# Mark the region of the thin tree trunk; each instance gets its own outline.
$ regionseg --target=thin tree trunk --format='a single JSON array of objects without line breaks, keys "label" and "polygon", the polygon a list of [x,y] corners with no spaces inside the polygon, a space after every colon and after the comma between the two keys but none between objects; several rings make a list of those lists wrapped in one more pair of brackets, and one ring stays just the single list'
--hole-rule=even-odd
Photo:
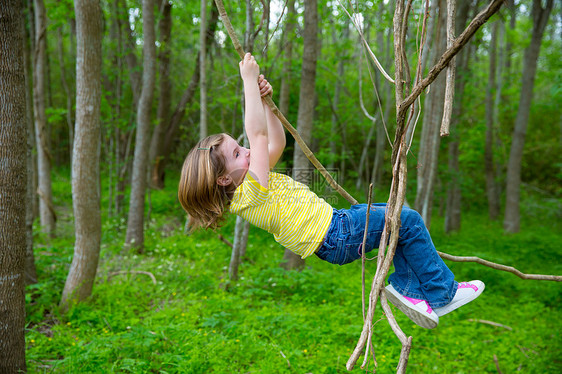
[{"label": "thin tree trunk", "polygon": [[[335,82],[333,101],[332,103],[333,109],[331,119],[331,123],[330,140],[329,145],[331,156],[328,166],[329,169],[334,169],[335,157],[337,153],[337,143],[339,123],[337,114],[340,100],[340,95],[342,87],[342,79],[344,75],[346,62],[344,58],[340,58],[338,62],[337,75]],[[346,17],[344,21],[344,26],[341,35],[337,32],[335,26],[332,31],[332,42],[334,47],[336,47],[339,40],[342,39],[346,42],[349,38],[349,18]]]},{"label": "thin tree trunk", "polygon": [[171,104],[171,96],[172,84],[169,77],[171,49],[170,45],[172,22],[171,11],[172,5],[169,1],[164,0],[162,4],[162,17],[159,22],[159,31],[161,46],[160,45],[159,62],[160,96],[158,101],[157,118],[158,119],[152,136],[149,153],[149,181],[150,187],[161,189],[164,187],[163,182],[154,172],[158,170],[157,163],[161,162],[159,155],[161,155],[165,137],[166,130],[169,123]]},{"label": "thin tree trunk", "polygon": [[512,140],[507,172],[506,205],[503,226],[505,231],[509,233],[515,233],[520,231],[520,205],[521,163],[522,159],[525,139],[528,124],[538,57],[540,52],[541,42],[553,5],[553,0],[548,0],[544,9],[540,0],[533,0],[532,16],[533,20],[533,30],[530,44],[525,50],[519,103]]},{"label": "thin tree trunk", "polygon": [[[450,178],[448,182],[444,228],[447,233],[452,231],[459,230],[461,226],[461,202],[462,198],[460,184],[459,153],[459,137],[457,127],[463,112],[463,104],[465,83],[468,81],[470,72],[468,68],[468,62],[471,54],[472,44],[468,43],[463,50],[459,52],[457,60],[458,62],[457,66],[458,76],[463,78],[456,80],[456,95],[451,124],[451,132],[450,141],[448,145],[448,167]],[[465,27],[471,7],[471,3],[467,2],[461,2],[457,16],[456,29],[457,36]]]},{"label": "thin tree trunk", "polygon": [[[417,193],[415,203],[416,210],[421,214],[427,227],[431,225],[431,217],[435,183],[436,179],[440,142],[439,127],[443,114],[443,106],[446,80],[444,75],[440,75],[432,84],[430,93],[427,96],[425,102],[423,124],[420,147],[420,151],[418,157]],[[440,0],[439,5],[439,16],[436,27],[437,31],[434,49],[433,63],[436,63],[438,58],[445,49],[446,45],[446,11],[445,0]]]},{"label": "thin tree trunk", "polygon": [[156,55],[154,21],[154,0],[143,0],[143,31],[144,37],[143,56],[143,69],[142,90],[137,111],[137,128],[132,176],[132,183],[130,197],[130,201],[126,239],[126,245],[141,252],[143,251],[144,243],[144,224],[146,185],[147,158],[151,117],[151,109],[155,84],[156,66]]},{"label": "thin tree trunk", "polygon": [[26,93],[23,51],[24,47],[23,4],[21,0],[9,0],[0,2],[0,60],[0,111],[0,161],[2,165],[0,169],[0,340],[0,373],[26,373],[25,344],[25,279],[24,275],[26,255],[26,190],[27,182]]},{"label": "thin tree trunk", "polygon": [[366,167],[366,163],[372,137],[376,127],[376,123],[373,122],[369,128],[367,136],[362,150],[358,168],[356,183],[356,188],[358,191],[361,187],[364,180],[368,180],[368,174],[366,179],[364,178],[363,171]]},{"label": "thin tree trunk", "polygon": [[126,0],[115,0],[117,3],[118,18],[122,23],[120,23],[120,28],[126,33],[125,44],[125,58],[128,68],[130,81],[133,97],[135,107],[137,107],[139,103],[143,81],[141,81],[141,74],[139,70],[139,65],[137,57],[135,53],[136,47],[136,40],[131,29],[129,22]]},{"label": "thin tree trunk", "polygon": [[202,139],[206,137],[208,132],[207,125],[207,92],[206,57],[207,55],[206,38],[207,7],[206,0],[201,0],[200,5],[200,39],[200,52],[199,56],[200,60],[200,107],[199,138]]},{"label": "thin tree trunk", "polygon": [[77,25],[76,104],[76,133],[72,173],[72,191],[76,238],[73,259],[61,298],[61,306],[64,311],[74,302],[81,302],[91,295],[98,264],[101,238],[100,185],[100,154],[101,130],[100,121],[102,53],[102,14],[99,0],[75,0],[75,10]]},{"label": "thin tree trunk", "polygon": [[[118,62],[119,66],[120,77],[118,82],[119,94],[117,92],[116,115],[118,119],[120,117],[121,109],[121,75],[124,71],[121,66],[122,59],[124,60],[128,68],[126,72],[129,76],[129,80],[133,97],[133,104],[134,108],[138,108],[138,102],[140,94],[141,77],[138,61],[135,53],[136,45],[135,40],[130,27],[126,2],[122,0],[114,0],[114,5],[115,13],[114,17],[117,27]],[[118,215],[122,212],[125,198],[125,193],[127,174],[129,172],[131,161],[129,156],[134,134],[132,130],[125,131],[117,126],[114,133],[115,165],[114,209]]]},{"label": "thin tree trunk", "polygon": [[[154,163],[152,173],[152,184],[158,186],[164,186],[165,178],[165,167],[170,156],[176,148],[177,140],[177,134],[181,121],[185,114],[187,104],[191,102],[195,95],[196,89],[199,83],[200,71],[200,63],[199,52],[196,57],[194,71],[187,87],[175,108],[166,127],[163,144],[162,148],[157,153],[155,157],[158,161]],[[217,27],[218,15],[218,10],[213,4],[206,35],[207,39],[206,44],[210,45],[214,39],[215,32]],[[155,180],[157,177],[158,181]]]},{"label": "thin tree trunk", "polygon": [[[374,186],[378,186],[381,181],[383,173],[384,153],[386,148],[387,140],[385,126],[389,125],[390,112],[394,105],[391,83],[380,79],[380,73],[378,69],[375,69],[375,83],[377,87],[381,87],[381,100],[384,106],[382,120],[373,124],[376,128],[375,141],[375,153],[370,181]],[[386,38],[387,43],[385,43],[385,32],[390,32],[390,30],[379,29],[376,34],[376,40],[382,54],[385,56],[385,66],[389,66],[392,62],[389,42],[390,36]],[[382,24],[384,19],[385,9],[383,2],[380,2],[377,14],[377,22]]]},{"label": "thin tree trunk", "polygon": [[[312,133],[314,109],[316,74],[316,68],[318,52],[318,9],[317,0],[305,0],[303,43],[303,60],[302,65],[298,115],[297,120],[297,128],[304,142],[309,144],[312,138]],[[293,178],[298,181],[308,185],[310,181],[312,172],[309,161],[299,147],[295,147],[293,163]],[[295,254],[285,249],[284,260],[284,267],[291,269],[300,269],[304,267],[305,261]]]},{"label": "thin tree trunk", "polygon": [[283,59],[285,62],[282,67],[280,92],[279,101],[279,111],[288,115],[289,111],[289,107],[290,87],[292,78],[291,71],[293,44],[294,32],[296,20],[295,4],[295,0],[288,0],[287,5],[287,20],[284,28],[283,39],[284,43],[282,47],[284,56]]},{"label": "thin tree trunk", "polygon": [[[427,22],[427,29],[425,42],[422,51],[420,71],[424,73],[429,60],[433,61],[433,60],[439,51],[435,51],[437,45],[434,39],[439,39],[435,34],[438,26],[439,18],[440,1],[431,1],[431,3],[428,11],[429,15]],[[406,130],[406,144],[410,144],[416,128],[410,124]],[[414,103],[414,112],[417,113],[419,109],[418,99]],[[428,102],[426,102],[422,108],[425,113]],[[426,100],[428,100],[429,95],[427,95]],[[423,123],[425,124],[425,118]],[[388,39],[390,39],[389,35]]]},{"label": "thin tree trunk", "polygon": [[495,125],[494,120],[494,90],[496,87],[496,65],[498,25],[500,21],[496,21],[492,26],[489,56],[490,61],[488,82],[486,92],[486,102],[485,106],[486,112],[486,131],[484,156],[485,162],[486,187],[488,204],[488,213],[491,220],[496,220],[500,213],[500,206],[498,198],[495,164],[494,159],[494,129]]},{"label": "thin tree trunk", "polygon": [[51,168],[52,157],[50,151],[45,108],[45,78],[46,56],[46,34],[47,30],[46,19],[46,11],[43,0],[34,0],[35,8],[35,38],[34,65],[34,106],[38,167],[38,186],[40,223],[44,232],[54,236],[56,218],[52,199]]},{"label": "thin tree trunk", "polygon": [[64,50],[63,43],[62,26],[60,26],[57,31],[57,47],[59,63],[60,75],[61,83],[63,87],[64,92],[66,96],[66,117],[69,136],[69,141],[70,163],[72,170],[72,159],[74,136],[74,128],[72,110],[73,109],[72,102],[72,96],[71,91],[68,84],[65,71],[66,71],[64,61],[65,52]]}]

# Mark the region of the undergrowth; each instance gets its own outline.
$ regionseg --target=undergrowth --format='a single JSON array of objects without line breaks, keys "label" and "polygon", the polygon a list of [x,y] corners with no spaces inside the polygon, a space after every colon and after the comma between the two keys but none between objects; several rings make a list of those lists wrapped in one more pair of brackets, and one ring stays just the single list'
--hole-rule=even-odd
[{"label": "undergrowth", "polygon": [[[184,232],[184,218],[176,199],[175,186],[170,182],[166,190],[151,192],[151,220],[147,224],[144,254],[124,252],[125,219],[104,215],[101,257],[92,297],[61,316],[57,307],[73,253],[72,216],[68,213],[60,217],[55,240],[36,233],[35,248],[39,282],[27,288],[27,360],[29,373],[342,373],[362,329],[360,261],[341,267],[322,262],[313,256],[301,272],[282,270],[279,266],[284,251],[270,235],[256,228],[251,228],[247,253],[241,265],[239,281],[228,280],[229,247],[219,239],[219,233],[232,241],[233,217],[218,232],[202,231],[187,236]],[[414,337],[408,366],[409,373],[497,373],[496,361],[503,373],[562,373],[560,321],[561,285],[553,282],[521,280],[512,274],[497,271],[476,264],[447,262],[459,280],[482,279],[487,288],[480,298],[441,319],[438,328],[429,331],[418,327],[395,308],[395,316],[406,334]],[[431,232],[437,249],[451,254],[476,256],[512,266],[529,273],[562,274],[560,259],[561,232],[556,221],[531,220],[523,225],[521,234],[504,235],[499,224],[473,212],[464,216],[462,231],[447,235],[442,230],[442,219],[434,216]],[[400,352],[400,343],[390,329],[383,314],[377,309],[373,344],[379,373],[394,372]],[[71,213],[69,179],[59,175],[55,188],[59,206]],[[367,263],[367,291],[374,274],[375,262]],[[360,373],[361,358],[354,372]],[[376,369],[371,362],[367,371]]]}]

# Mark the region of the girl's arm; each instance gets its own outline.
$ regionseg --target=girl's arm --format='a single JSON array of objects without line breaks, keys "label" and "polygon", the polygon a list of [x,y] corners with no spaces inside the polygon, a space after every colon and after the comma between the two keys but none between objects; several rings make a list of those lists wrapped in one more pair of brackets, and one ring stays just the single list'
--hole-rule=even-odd
[{"label": "girl's arm", "polygon": [[[274,114],[269,106],[263,102],[263,107],[265,112],[265,116],[267,124],[269,144],[269,167],[272,168],[276,165],[284,150],[286,143],[286,139],[283,125],[277,116]],[[263,97],[272,93],[272,88],[268,81],[264,78],[263,74],[259,76],[259,84],[261,96]]]},{"label": "girl's arm", "polygon": [[249,171],[254,178],[264,187],[268,187],[269,168],[268,131],[264,110],[261,100],[260,91],[258,84],[259,71],[259,67],[254,58],[251,54],[247,53],[244,58],[240,63],[240,71],[244,86],[245,104],[245,129],[250,145],[250,160]]}]

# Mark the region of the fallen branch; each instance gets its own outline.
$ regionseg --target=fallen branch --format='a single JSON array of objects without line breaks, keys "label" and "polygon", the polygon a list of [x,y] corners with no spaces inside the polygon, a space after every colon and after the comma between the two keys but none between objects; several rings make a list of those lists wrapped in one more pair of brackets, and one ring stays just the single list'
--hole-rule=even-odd
[{"label": "fallen branch", "polygon": [[478,257],[470,256],[455,256],[445,253],[437,251],[441,258],[456,262],[475,262],[488,267],[498,270],[509,272],[514,274],[523,279],[556,281],[558,282],[562,281],[562,276],[554,275],[532,274],[526,274],[513,267],[495,263],[482,259]]},{"label": "fallen branch", "polygon": [[146,275],[150,277],[154,285],[158,285],[155,277],[152,273],[145,271],[125,270],[121,271],[118,271],[110,273],[109,272],[108,278],[108,282],[113,276],[121,274],[130,274],[128,273],[135,274],[142,274]]},{"label": "fallen branch", "polygon": [[495,353],[493,356],[493,357],[497,372],[500,374],[502,374],[501,370],[500,369],[499,362],[497,357]]},{"label": "fallen branch", "polygon": [[486,324],[497,327],[500,327],[508,330],[510,331],[514,330],[509,326],[505,325],[495,322],[486,320],[478,319],[468,319],[468,321],[472,322],[476,322]]}]

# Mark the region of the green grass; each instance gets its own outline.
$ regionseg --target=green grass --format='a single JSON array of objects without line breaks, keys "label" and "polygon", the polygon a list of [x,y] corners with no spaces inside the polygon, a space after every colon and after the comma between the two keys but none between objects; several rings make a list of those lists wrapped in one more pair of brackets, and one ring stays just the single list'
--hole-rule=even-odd
[{"label": "green grass", "polygon": [[[256,228],[251,229],[247,255],[240,267],[240,281],[230,282],[227,277],[230,250],[213,231],[201,231],[189,236],[183,234],[183,215],[175,200],[176,192],[172,182],[164,191],[152,191],[152,219],[146,231],[146,253],[139,255],[122,252],[126,222],[121,218],[104,218],[101,258],[92,298],[61,315],[57,308],[73,252],[72,222],[68,179],[60,175],[54,189],[66,214],[60,215],[56,240],[36,234],[35,246],[39,283],[27,288],[27,360],[29,373],[346,373],[345,364],[358,339],[362,326],[361,299],[361,267],[359,262],[340,267],[310,257],[303,272],[284,271],[279,266],[284,251],[270,235]],[[496,271],[476,264],[447,262],[459,280],[482,279],[486,284],[486,291],[479,299],[441,319],[439,327],[433,330],[425,330],[414,325],[400,312],[394,309],[396,318],[406,334],[413,336],[413,346],[408,365],[409,373],[496,373],[495,356],[503,373],[562,373],[561,298],[561,283],[521,280],[512,274]],[[473,255],[513,266],[528,273],[562,274],[560,259],[562,234],[555,220],[544,222],[534,219],[522,226],[522,232],[514,235],[503,235],[500,223],[490,223],[484,215],[464,215],[462,232],[444,235],[440,216],[433,219],[432,234],[438,250],[457,255]],[[379,373],[395,372],[401,345],[377,308],[374,344]],[[231,240],[234,221],[231,217],[220,233]],[[375,264],[370,262],[367,271],[368,287],[373,276]],[[495,327],[477,320],[497,322],[510,328]],[[156,285],[149,276],[139,271],[152,273],[156,280]]]}]

